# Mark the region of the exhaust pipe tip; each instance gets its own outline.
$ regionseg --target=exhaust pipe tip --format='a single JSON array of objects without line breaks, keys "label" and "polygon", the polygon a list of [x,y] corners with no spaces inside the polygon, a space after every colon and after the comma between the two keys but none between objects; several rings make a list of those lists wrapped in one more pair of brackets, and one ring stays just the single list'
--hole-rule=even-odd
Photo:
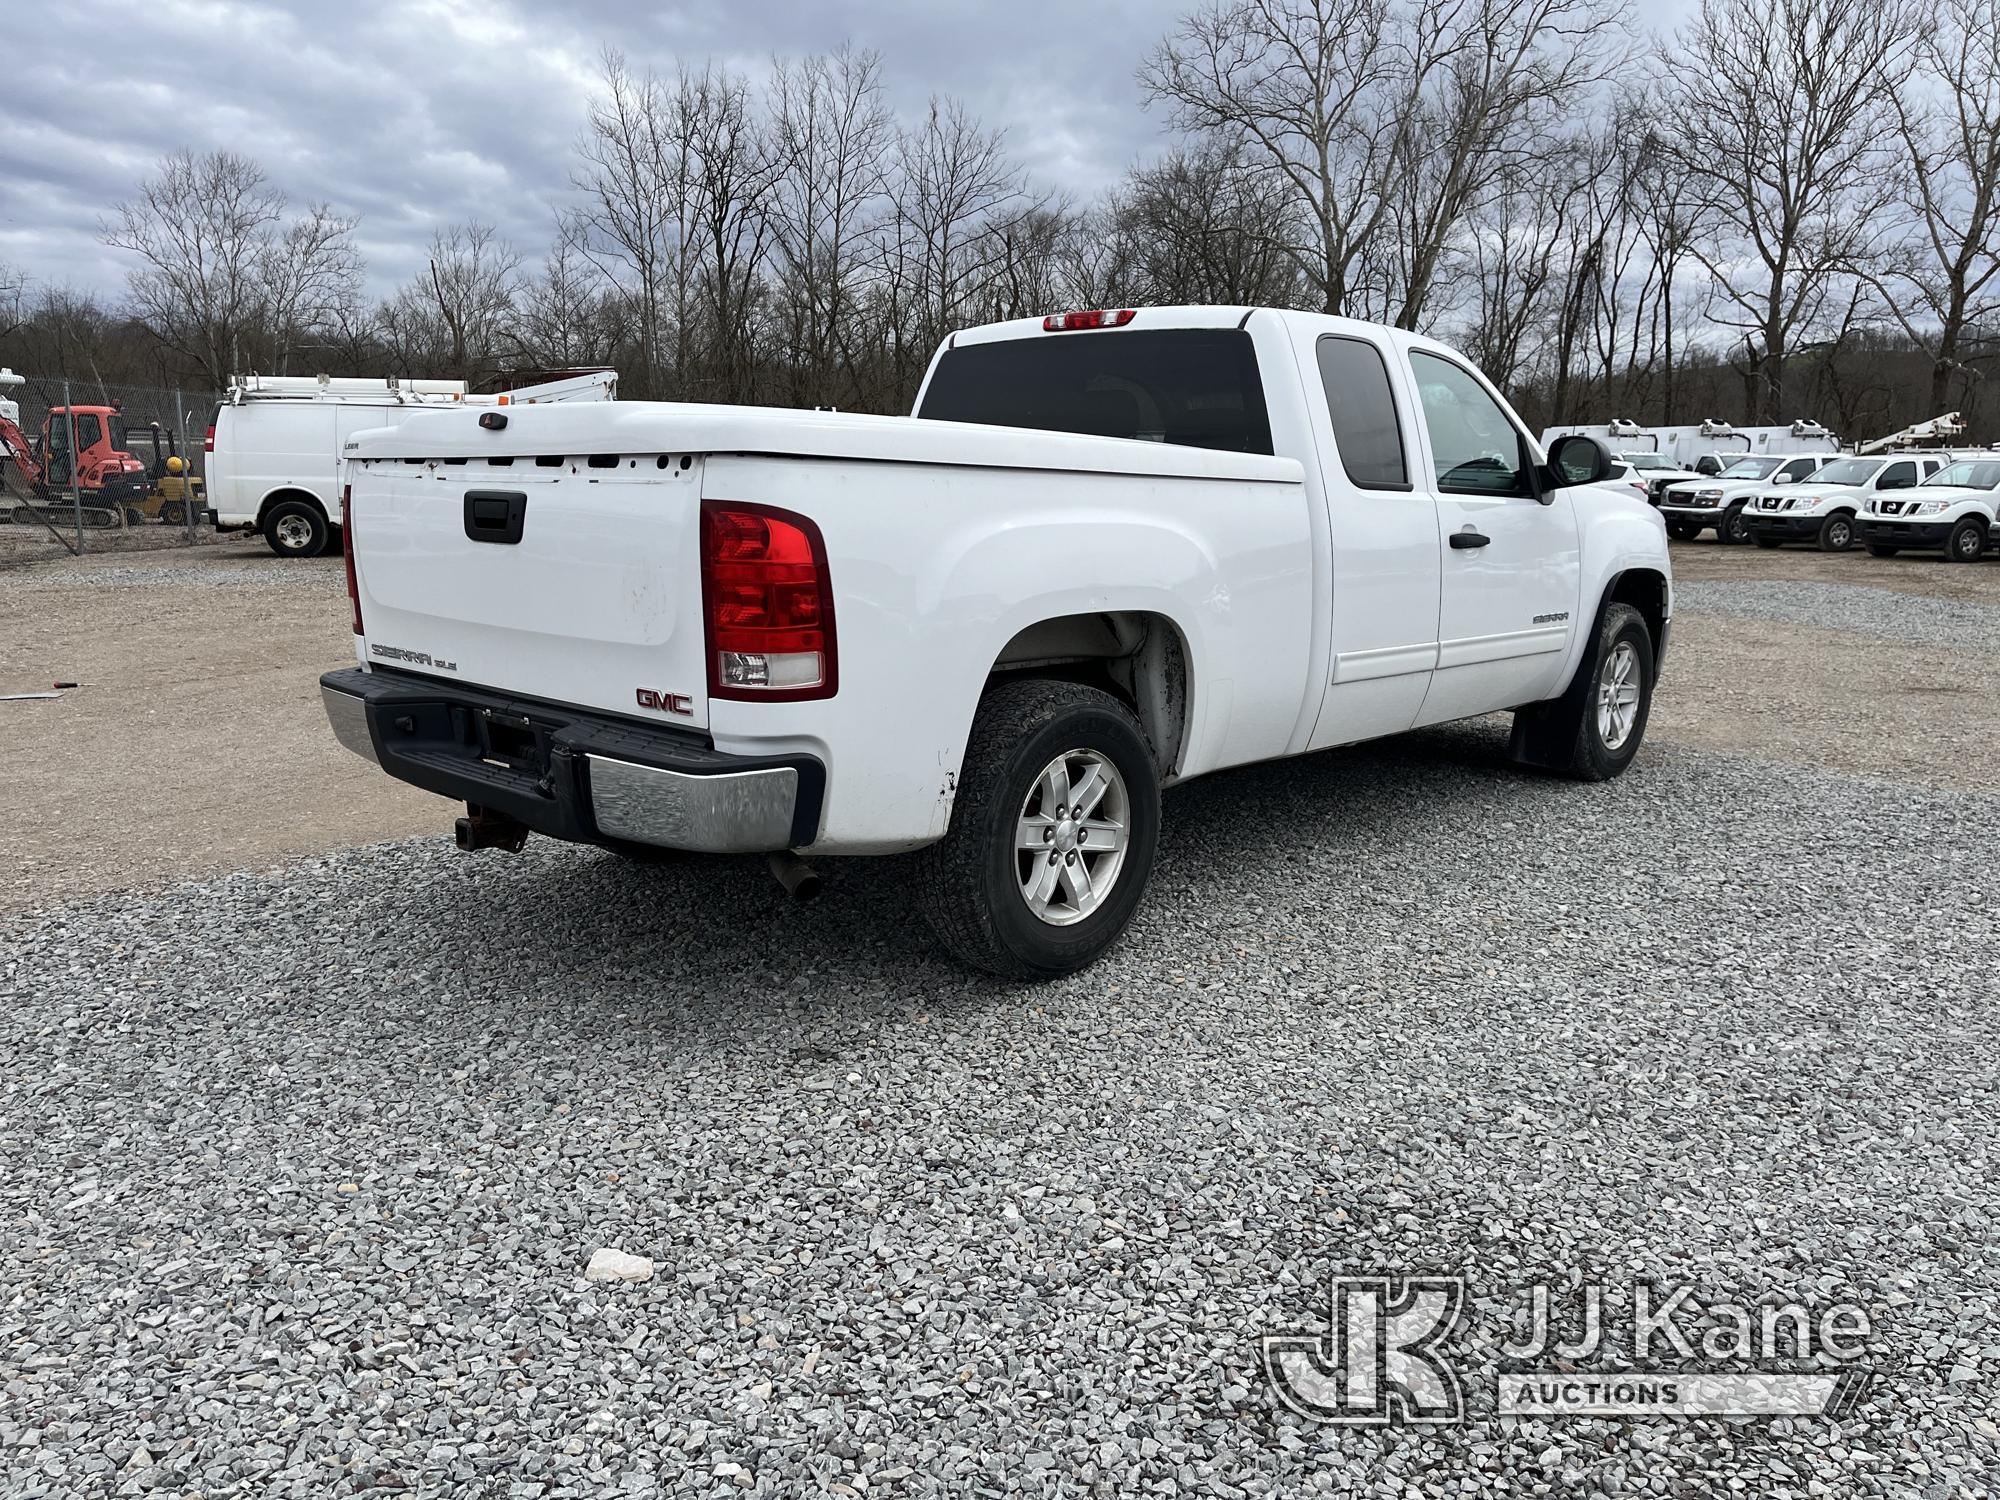
[{"label": "exhaust pipe tip", "polygon": [[821,882],[818,873],[807,863],[789,851],[776,851],[767,855],[767,863],[773,875],[795,903],[804,904],[813,900],[819,895]]}]

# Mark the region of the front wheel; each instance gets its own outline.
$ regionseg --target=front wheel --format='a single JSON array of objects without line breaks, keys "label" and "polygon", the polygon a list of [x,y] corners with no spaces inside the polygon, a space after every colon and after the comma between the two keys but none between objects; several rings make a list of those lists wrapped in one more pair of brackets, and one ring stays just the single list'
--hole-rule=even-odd
[{"label": "front wheel", "polygon": [[1844,552],[1850,549],[1854,540],[1853,517],[1839,513],[1831,514],[1822,524],[1817,539],[1820,550],[1830,552]]},{"label": "front wheel", "polygon": [[1151,749],[1130,709],[1106,692],[1073,682],[1034,680],[1003,685],[986,694],[975,719],[946,836],[918,857],[918,898],[940,943],[962,963],[1002,977],[1043,981],[1081,969],[1101,955],[1127,926],[1143,894],[1156,850],[1160,812],[1158,773]]},{"label": "front wheel", "polygon": [[1728,545],[1741,544],[1751,537],[1743,516],[1743,507],[1738,506],[1728,510],[1717,526],[1718,541]]},{"label": "front wheel", "polygon": [[330,537],[330,528],[325,517],[316,506],[304,501],[292,500],[275,504],[267,515],[262,530],[272,551],[281,557],[296,558],[318,557],[326,551]]},{"label": "front wheel", "polygon": [[1969,517],[1960,522],[1948,535],[1944,552],[1948,560],[1960,562],[1977,562],[1983,557],[1987,543],[1987,524],[1982,517]]},{"label": "front wheel", "polygon": [[1516,710],[1511,753],[1516,762],[1535,765],[1581,780],[1602,781],[1621,775],[1639,750],[1649,718],[1656,664],[1654,643],[1644,617],[1629,604],[1606,604],[1593,650],[1587,654],[1571,684],[1560,698]]}]

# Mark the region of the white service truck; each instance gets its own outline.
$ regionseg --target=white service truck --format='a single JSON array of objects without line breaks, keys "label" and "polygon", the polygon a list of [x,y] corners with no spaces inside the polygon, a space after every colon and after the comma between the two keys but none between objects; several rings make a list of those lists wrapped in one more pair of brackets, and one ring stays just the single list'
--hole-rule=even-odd
[{"label": "white service truck", "polygon": [[1906,550],[1940,550],[1948,561],[1978,562],[2000,538],[2000,453],[1984,457],[1960,458],[1946,464],[1910,492],[1876,493],[1858,515],[1858,534],[1870,555],[1890,558]]},{"label": "white service truck", "polygon": [[443,407],[491,408],[525,404],[614,400],[616,372],[598,369],[496,395],[471,395],[465,381],[385,378],[238,376],[216,412],[205,439],[205,479],[209,518],[218,530],[259,531],[280,557],[316,557],[333,543],[342,446],[357,431],[393,423],[412,411]]},{"label": "white service truck", "polygon": [[1493,712],[1511,712],[1514,760],[1589,781],[1617,776],[1638,751],[1670,623],[1671,583],[1664,524],[1650,505],[1595,488],[1613,461],[1601,442],[1570,437],[1545,456],[1492,385],[1454,351],[1407,332],[1334,317],[1238,306],[1070,312],[959,331],[934,355],[912,418],[656,403],[419,412],[347,440],[348,555],[357,665],[321,678],[324,706],[339,741],[400,779],[466,804],[460,846],[518,848],[530,831],[622,849],[764,854],[795,894],[814,884],[799,855],[919,855],[910,888],[945,947],[970,967],[1043,979],[1086,965],[1122,932],[1142,897],[1161,827],[1161,788],[1219,770]]},{"label": "white service truck", "polygon": [[1846,456],[1825,463],[1807,480],[1784,489],[1761,491],[1745,504],[1740,520],[1752,540],[1761,548],[1777,548],[1787,542],[1814,542],[1822,551],[1841,552],[1853,546],[1859,535],[1856,523],[1861,510],[1879,497],[1913,489],[1947,463],[1947,456],[1933,454],[1902,454],[1891,457]]},{"label": "white service truck", "polygon": [[1810,477],[1837,455],[1825,454],[1785,458],[1772,455],[1744,455],[1730,462],[1716,476],[1668,484],[1657,500],[1671,538],[1691,541],[1712,527],[1723,544],[1741,543],[1751,539],[1742,514],[1748,503],[1768,487],[1796,484]]}]

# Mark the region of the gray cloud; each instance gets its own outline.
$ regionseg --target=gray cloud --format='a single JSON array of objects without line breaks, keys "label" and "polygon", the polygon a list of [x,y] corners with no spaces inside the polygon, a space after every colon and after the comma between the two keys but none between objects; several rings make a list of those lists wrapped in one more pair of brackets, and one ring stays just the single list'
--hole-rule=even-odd
[{"label": "gray cloud", "polygon": [[377,295],[410,274],[434,225],[473,217],[493,222],[531,255],[545,246],[603,47],[615,44],[640,68],[716,59],[757,72],[771,55],[797,56],[851,42],[881,52],[893,104],[914,113],[931,91],[956,95],[1007,138],[1038,184],[1087,200],[1161,142],[1163,122],[1143,111],[1133,70],[1179,9],[1136,1],[1014,0],[1002,7],[882,0],[836,7],[796,0],[698,0],[670,7],[596,0],[563,8],[496,0],[470,6],[434,0],[352,0],[344,5],[203,0],[149,0],[143,8],[103,0],[76,0],[15,15],[7,27],[15,67],[0,98],[0,258],[39,279],[116,295],[129,261],[98,242],[98,221],[172,147],[227,148],[256,158],[295,202],[325,201],[362,217],[359,235]]}]

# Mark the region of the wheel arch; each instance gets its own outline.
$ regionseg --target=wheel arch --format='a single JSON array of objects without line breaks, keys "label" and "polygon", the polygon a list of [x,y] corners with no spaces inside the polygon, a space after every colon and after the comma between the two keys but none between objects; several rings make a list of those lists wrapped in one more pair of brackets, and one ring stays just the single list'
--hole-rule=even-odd
[{"label": "wheel arch", "polygon": [[1671,612],[1671,586],[1665,571],[1643,565],[1624,568],[1609,579],[1594,615],[1594,624],[1602,619],[1604,609],[1610,604],[1625,603],[1637,610],[1646,624],[1653,643],[1656,659],[1662,654]]},{"label": "wheel arch", "polygon": [[1171,777],[1183,765],[1192,734],[1193,673],[1192,652],[1186,633],[1170,616],[1154,610],[1125,609],[1048,616],[1021,627],[1001,646],[989,668],[983,692],[1007,682],[1038,678],[1074,681],[1101,688],[1124,702],[1134,713],[1153,749],[1163,778]]},{"label": "wheel arch", "polygon": [[328,524],[332,525],[332,517],[325,501],[312,490],[290,484],[276,487],[262,496],[257,511],[256,526],[260,531],[267,522],[270,511],[278,504],[290,501],[302,501],[314,507]]}]

